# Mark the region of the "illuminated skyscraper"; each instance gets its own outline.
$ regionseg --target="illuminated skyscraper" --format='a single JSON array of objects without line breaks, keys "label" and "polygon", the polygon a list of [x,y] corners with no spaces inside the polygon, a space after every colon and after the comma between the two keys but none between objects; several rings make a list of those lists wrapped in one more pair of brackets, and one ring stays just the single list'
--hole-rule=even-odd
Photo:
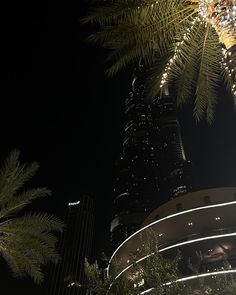
[{"label": "illuminated skyscraper", "polygon": [[125,109],[125,117],[126,121],[123,144],[123,154],[117,166],[117,174],[115,188],[115,198],[114,203],[115,211],[114,218],[111,223],[111,232],[112,248],[116,247],[131,234],[136,231],[150,211],[170,199],[192,190],[191,164],[186,159],[181,136],[180,126],[177,118],[176,109],[173,97],[166,94],[150,103],[147,102],[145,90],[145,78],[143,66],[139,65],[135,70],[132,85],[132,90],[129,96],[126,100]]},{"label": "illuminated skyscraper", "polygon": [[83,284],[85,283],[84,268],[84,264],[85,258],[90,258],[92,253],[92,248],[94,224],[94,201],[88,196],[84,196],[78,201],[69,203],[66,212],[65,217],[66,229],[62,237],[60,245],[61,260],[60,263],[53,267],[50,276],[50,284],[48,292],[49,295],[82,295],[86,294],[86,290]]}]

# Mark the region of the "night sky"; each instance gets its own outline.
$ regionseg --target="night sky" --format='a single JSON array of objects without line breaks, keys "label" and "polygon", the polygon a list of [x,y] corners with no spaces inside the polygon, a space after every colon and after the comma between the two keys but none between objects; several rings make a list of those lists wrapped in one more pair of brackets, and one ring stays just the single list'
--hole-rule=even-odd
[{"label": "night sky", "polygon": [[[96,203],[95,249],[98,254],[109,241],[108,231],[111,212],[114,165],[121,152],[124,102],[130,89],[130,71],[124,71],[112,80],[104,76],[105,67],[104,62],[105,52],[85,42],[86,36],[92,31],[90,27],[81,25],[80,19],[88,11],[88,4],[82,0],[52,1],[19,1],[15,3],[8,1],[1,8],[1,32],[0,83],[1,102],[0,115],[0,160],[2,161],[13,148],[21,149],[23,162],[39,161],[41,168],[29,186],[48,186],[53,192],[53,196],[36,202],[29,210],[33,210],[52,212],[62,218],[67,201],[76,201],[84,193],[92,195]],[[228,186],[236,186],[236,117],[234,107],[230,97],[221,89],[214,126],[209,127],[203,122],[197,126],[193,120],[190,104],[180,111],[180,118],[183,128],[183,136],[187,154],[193,162],[196,188]],[[14,280],[2,261],[1,266],[1,294],[10,295],[16,292],[24,294],[44,294],[29,280]]]}]

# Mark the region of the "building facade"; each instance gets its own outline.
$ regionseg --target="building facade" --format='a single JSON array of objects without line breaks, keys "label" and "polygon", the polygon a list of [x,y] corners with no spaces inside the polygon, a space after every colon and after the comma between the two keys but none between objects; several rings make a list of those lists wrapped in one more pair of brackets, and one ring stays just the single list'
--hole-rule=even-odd
[{"label": "building facade", "polygon": [[[230,187],[228,188],[217,188],[198,191],[185,194],[175,199],[169,201],[155,209],[146,219],[139,230],[124,241],[114,252],[109,263],[111,267],[114,258],[123,261],[123,268],[119,273],[129,271],[129,254],[136,251],[149,236],[144,233],[151,229],[159,235],[158,250],[165,257],[170,258],[176,255],[178,250],[181,251],[182,259],[181,277],[177,280],[193,286],[197,285],[199,277],[209,279],[226,274],[236,274],[236,225],[235,221],[236,199],[236,187]],[[198,265],[199,274],[194,274],[188,266],[189,258],[193,266]],[[149,258],[147,256],[140,259],[140,263]],[[227,268],[224,267],[227,260]],[[109,271],[113,268],[109,267]],[[202,255],[195,255],[199,253]],[[148,294],[148,287],[146,294]]]},{"label": "building facade", "polygon": [[50,275],[50,284],[48,290],[48,295],[85,295],[86,293],[85,283],[84,264],[85,258],[90,258],[92,254],[94,223],[94,202],[92,198],[88,196],[83,196],[79,201],[68,203],[65,216],[65,220],[66,228],[60,241],[60,247],[61,260],[57,265],[53,266]]}]

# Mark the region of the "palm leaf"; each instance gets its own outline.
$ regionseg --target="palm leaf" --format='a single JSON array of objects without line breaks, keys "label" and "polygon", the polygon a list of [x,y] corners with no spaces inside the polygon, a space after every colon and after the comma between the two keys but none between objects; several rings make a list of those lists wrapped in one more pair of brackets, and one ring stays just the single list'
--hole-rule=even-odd
[{"label": "palm leaf", "polygon": [[[132,64],[137,64],[140,59],[146,64],[147,68],[151,69],[151,74],[148,82],[151,86],[149,94],[153,97],[161,93],[160,87],[165,83],[174,83],[177,90],[177,104],[185,103],[190,97],[195,98],[194,115],[197,122],[206,116],[209,123],[213,122],[215,104],[217,100],[217,87],[223,75],[232,92],[234,83],[231,79],[230,74],[226,72],[222,74],[219,70],[219,64],[222,58],[222,46],[219,33],[223,28],[214,28],[211,21],[201,14],[198,1],[193,1],[185,0],[179,1],[167,0],[163,1],[159,0],[155,1],[151,0],[116,0],[108,3],[93,10],[89,16],[85,18],[84,22],[97,23],[101,29],[89,39],[94,42],[98,42],[105,48],[109,50],[107,60],[111,65],[106,73],[112,76],[125,66]],[[172,57],[175,61],[169,69],[169,61]],[[162,79],[164,74],[168,79]],[[186,34],[189,35],[186,39]],[[236,94],[235,88],[233,89]]]},{"label": "palm leaf", "polygon": [[[108,73],[113,75],[124,66],[140,59],[140,57],[151,64],[155,58],[157,53],[162,56],[166,54],[170,49],[175,38],[176,32],[178,32],[194,11],[193,6],[184,7],[184,1],[179,2],[170,0],[152,2],[154,1],[117,1],[115,4],[111,2],[109,10],[107,6],[98,8],[97,14],[94,10],[94,15],[88,17],[87,21],[97,20],[102,26],[102,30],[89,39],[93,41],[98,42],[104,47],[112,50],[111,54],[107,58],[113,62],[113,66],[109,69]],[[124,14],[124,5],[129,7]],[[101,11],[104,9],[104,17]],[[108,16],[110,12],[110,19]],[[163,33],[165,36],[163,39]]]},{"label": "palm leaf", "polygon": [[199,53],[199,61],[200,61],[198,77],[196,88],[196,97],[194,110],[194,114],[197,121],[201,120],[206,112],[208,121],[211,124],[213,120],[214,108],[216,101],[217,94],[217,90],[221,76],[221,71],[219,62],[221,52],[218,43],[217,36],[213,28],[208,25],[206,30],[202,37],[200,45],[201,50]]},{"label": "palm leaf", "polygon": [[180,105],[186,103],[189,98],[193,95],[196,85],[198,69],[199,69],[199,62],[196,57],[199,52],[199,43],[205,30],[205,25],[197,21],[192,27],[189,27],[184,30],[178,38],[179,42],[178,48],[178,52],[176,54],[176,58],[170,68],[168,75],[169,75],[168,82],[169,84],[174,83],[175,85],[177,96],[177,104]]},{"label": "palm leaf", "polygon": [[19,151],[15,150],[10,153],[10,154],[0,171],[0,207],[4,206],[13,195],[18,192],[19,189],[37,172],[39,165],[35,162],[28,165],[21,165],[19,161]]},{"label": "palm leaf", "polygon": [[62,222],[51,215],[40,213],[42,214],[33,214],[5,221],[0,224],[0,231],[1,235],[0,240],[0,253],[7,261],[12,272],[17,276],[23,276],[28,275],[32,277],[37,284],[43,280],[43,275],[41,270],[41,266],[51,261],[56,263],[60,257],[55,249],[55,247],[57,240],[53,234],[50,233],[53,231],[62,231],[64,227]]},{"label": "palm leaf", "polygon": [[43,279],[42,266],[51,261],[56,263],[60,257],[56,249],[56,245],[57,239],[54,232],[61,232],[65,226],[61,221],[49,214],[41,213],[28,214],[24,216],[16,218],[8,218],[11,217],[37,198],[49,195],[50,191],[46,188],[39,188],[22,191],[22,186],[34,175],[38,168],[38,164],[34,163],[27,165],[19,164],[19,151],[13,151],[5,162],[0,171],[0,254],[7,262],[14,275],[20,277],[28,275],[37,283],[41,283]]},{"label": "palm leaf", "polygon": [[12,198],[7,202],[3,202],[6,203],[2,207],[0,213],[0,218],[6,217],[10,217],[8,216],[11,215],[15,214],[29,204],[34,200],[38,198],[40,198],[48,196],[52,193],[51,192],[50,190],[46,188],[38,188],[34,189],[28,190],[16,195],[12,196]]}]

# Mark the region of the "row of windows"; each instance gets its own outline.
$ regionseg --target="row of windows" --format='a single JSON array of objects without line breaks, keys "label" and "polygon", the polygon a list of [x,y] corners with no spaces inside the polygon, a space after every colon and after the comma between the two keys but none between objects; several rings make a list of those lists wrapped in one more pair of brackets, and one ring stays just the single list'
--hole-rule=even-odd
[{"label": "row of windows", "polygon": [[[203,196],[203,201],[204,205],[208,205],[211,204],[211,200],[210,196]],[[184,208],[182,203],[177,203],[176,206],[176,211],[179,212],[184,210]],[[155,217],[156,221],[157,220],[161,217],[157,214]],[[236,193],[234,193],[233,198],[236,199]]]}]

